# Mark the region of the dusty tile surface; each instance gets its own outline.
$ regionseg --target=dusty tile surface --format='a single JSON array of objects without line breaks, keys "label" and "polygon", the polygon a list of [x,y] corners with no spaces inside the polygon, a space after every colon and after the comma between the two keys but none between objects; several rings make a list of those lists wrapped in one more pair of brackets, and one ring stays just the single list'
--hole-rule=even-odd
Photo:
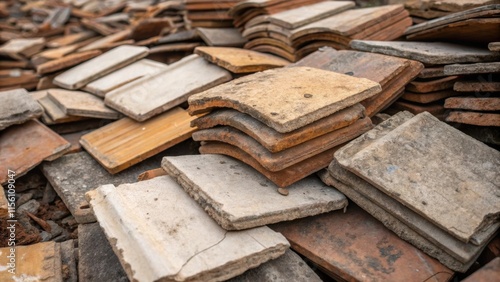
[{"label": "dusty tile surface", "polygon": [[[335,153],[335,157],[341,165],[364,179],[459,239],[467,243],[475,233],[486,228],[495,222],[494,215],[500,213],[500,202],[493,200],[500,184],[497,172],[500,166],[500,153],[495,150],[440,121],[428,113],[421,113],[388,133],[382,138],[376,138],[373,133],[368,132]],[[370,147],[365,140],[371,140]],[[476,153],[467,154],[471,149]],[[424,162],[427,166],[420,166]],[[442,187],[437,191],[435,187]]]},{"label": "dusty tile surface", "polygon": [[198,199],[198,203],[226,230],[238,230],[261,226],[282,221],[286,221],[344,208],[347,204],[346,198],[335,190],[325,185],[314,176],[302,180],[288,187],[290,194],[285,197],[276,192],[278,187],[252,168],[234,159],[220,155],[195,155],[191,156],[165,157],[161,165],[194,199]]},{"label": "dusty tile surface", "polygon": [[[192,199],[185,192],[170,176],[161,176],[153,179],[132,184],[123,184],[117,187],[110,185],[104,185],[93,191],[89,192],[87,196],[99,222],[109,240],[113,242],[112,246],[130,279],[154,281],[160,279],[181,281],[192,280],[207,281],[212,280],[225,280],[236,276],[267,261],[278,257],[284,254],[289,245],[285,238],[267,227],[262,227],[234,232],[224,230]],[[118,215],[122,221],[115,220]]]},{"label": "dusty tile surface", "polygon": [[121,117],[120,113],[110,108],[106,107],[102,99],[86,92],[57,89],[48,89],[48,97],[68,115],[72,115],[96,118],[111,119],[117,119]]}]

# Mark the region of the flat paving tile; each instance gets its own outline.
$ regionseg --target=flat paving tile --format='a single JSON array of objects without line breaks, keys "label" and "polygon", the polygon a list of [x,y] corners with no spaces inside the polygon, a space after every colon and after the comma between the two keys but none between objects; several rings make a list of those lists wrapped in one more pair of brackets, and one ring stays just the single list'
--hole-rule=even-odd
[{"label": "flat paving tile", "polygon": [[[487,63],[465,64],[456,64],[448,65],[444,66],[444,71],[445,75],[464,75],[477,74],[496,73],[500,73],[500,62],[490,62],[492,63]],[[500,15],[500,10],[499,13]]]},{"label": "flat paving tile", "polygon": [[78,223],[89,223],[97,221],[85,198],[85,193],[101,185],[108,184],[113,184],[118,185],[124,183],[129,183],[137,181],[138,175],[144,171],[158,167],[161,162],[161,156],[157,156],[147,160],[121,173],[114,175],[109,174],[105,169],[86,152],[66,155],[50,163],[45,163],[42,167],[42,172],[54,188]]},{"label": "flat paving tile", "polygon": [[[280,234],[273,231],[267,227],[261,227],[240,231],[225,231],[169,176],[160,176],[152,179],[132,184],[123,184],[117,187],[113,185],[104,185],[95,190],[88,192],[87,196],[99,222],[126,272],[130,280],[153,281],[159,280],[192,281],[220,281],[230,279],[250,269],[283,255],[289,246],[287,240]],[[118,216],[121,220],[117,221]]]},{"label": "flat paving tile", "polygon": [[188,100],[190,106],[188,110],[192,113],[206,111],[212,108],[217,108],[221,107],[232,108],[250,115],[270,127],[281,133],[286,133],[300,128],[355,104],[380,92],[381,88],[379,84],[370,80],[307,67],[294,67],[269,70],[257,73],[240,78],[195,95],[191,96]]},{"label": "flat paving tile", "polygon": [[80,91],[75,91],[60,89],[48,89],[48,97],[60,108],[68,115],[80,116],[92,118],[117,119],[121,117],[120,113],[110,108],[105,105],[103,99],[86,92]]},{"label": "flat paving tile", "polygon": [[[372,132],[368,132],[339,150],[335,154],[336,160],[345,168],[354,173],[460,240],[467,243],[473,235],[497,222],[493,215],[500,213],[500,202],[493,200],[500,180],[496,172],[500,167],[500,152],[495,150],[440,121],[428,113],[421,113],[379,138]],[[463,153],[474,149],[474,154]],[[371,141],[367,147],[367,137]],[[420,166],[425,162],[427,166]],[[442,187],[437,191],[435,187]]]},{"label": "flat paving tile", "polygon": [[250,73],[262,71],[269,69],[286,66],[289,62],[281,58],[268,54],[240,48],[222,47],[197,47],[194,52],[212,63],[213,63],[234,73]]},{"label": "flat paving tile", "polygon": [[419,61],[425,64],[434,65],[444,64],[467,63],[498,61],[500,58],[500,54],[482,48],[466,46],[452,43],[432,42],[427,42],[379,41],[375,41],[353,40],[350,45],[352,49],[363,51],[379,53]]},{"label": "flat paving tile", "polygon": [[138,79],[105,95],[105,104],[138,121],[144,121],[152,117],[175,107],[187,101],[188,97],[194,94],[231,80],[231,74],[224,69],[210,63],[197,55],[192,55],[168,66],[164,71]]},{"label": "flat paving tile", "polygon": [[444,107],[450,109],[460,109],[476,111],[500,111],[500,98],[493,97],[489,98],[462,97],[454,97],[448,98],[445,102]]},{"label": "flat paving tile", "polygon": [[6,183],[8,179],[8,170],[14,171],[16,179],[23,175],[45,160],[50,161],[54,160],[61,156],[70,148],[71,144],[37,120],[31,120],[21,125],[15,125],[3,130],[0,134],[0,149],[2,153],[0,156],[0,184]]},{"label": "flat paving tile", "polygon": [[282,233],[290,242],[294,250],[320,266],[327,274],[336,279],[367,281],[401,281],[410,280],[423,281],[430,278],[430,281],[448,281],[453,275],[452,271],[403,240],[386,228],[377,220],[355,205],[351,203],[346,212],[338,211],[312,217],[271,225],[272,229]]},{"label": "flat paving tile", "polygon": [[25,89],[14,89],[0,92],[0,130],[4,129],[10,125],[19,124],[23,123],[31,119],[39,117],[43,114],[43,109],[36,101]]},{"label": "flat paving tile", "polygon": [[445,119],[447,122],[451,122],[465,124],[480,126],[487,126],[500,127],[500,114],[496,113],[473,112],[471,111],[452,111],[447,114]]},{"label": "flat paving tile", "polygon": [[347,201],[343,195],[334,189],[325,185],[315,176],[311,176],[288,187],[289,195],[284,197],[275,191],[279,188],[258,172],[245,164],[226,156],[209,154],[205,155],[180,156],[176,157],[165,157],[161,165],[202,207],[211,216],[226,230],[241,230],[283,221],[315,215],[346,207]]}]

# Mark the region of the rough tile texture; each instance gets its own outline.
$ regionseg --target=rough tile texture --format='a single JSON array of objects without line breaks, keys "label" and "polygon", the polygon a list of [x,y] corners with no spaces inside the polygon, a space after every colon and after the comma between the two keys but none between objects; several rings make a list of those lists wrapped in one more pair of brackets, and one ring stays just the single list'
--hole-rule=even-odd
[{"label": "rough tile texture", "polygon": [[325,1],[314,4],[293,9],[273,14],[269,18],[270,22],[279,26],[290,29],[294,29],[299,27],[339,13],[352,8],[355,6],[355,3],[348,1]]},{"label": "rough tile texture", "polygon": [[196,28],[197,32],[206,44],[210,46],[231,47],[240,47],[244,45],[247,40],[243,38],[239,30],[235,28]]},{"label": "rough tile texture", "polygon": [[75,244],[74,240],[72,239],[60,243],[61,255],[62,272],[63,280],[66,282],[78,282],[77,260],[78,256],[76,255]]},{"label": "rough tile texture", "polygon": [[43,112],[43,109],[36,101],[25,89],[17,89],[13,90],[4,91],[0,92],[0,130],[14,124],[20,124],[25,122],[30,119],[36,118],[41,116]]},{"label": "rough tile texture", "polygon": [[46,117],[50,118],[51,123],[62,123],[81,120],[82,119],[84,119],[84,117],[74,116],[67,115],[63,109],[62,109],[55,103],[53,101],[50,97],[46,96],[39,99],[38,102],[44,109],[45,111],[43,115],[42,116],[42,120],[45,124]]},{"label": "rough tile texture", "polygon": [[291,250],[286,250],[285,254],[274,260],[269,261],[254,269],[248,270],[243,274],[232,279],[228,280],[228,282],[249,282],[262,281],[285,282],[291,281],[300,282],[320,282],[322,281],[318,276],[306,263],[301,257]]},{"label": "rough tile texture", "polygon": [[[123,184],[117,187],[110,185],[101,186],[96,190],[86,193],[91,205],[108,239],[113,242],[112,247],[131,280],[152,281],[163,280],[188,281],[219,281],[232,278],[271,259],[276,258],[284,254],[289,245],[282,235],[274,232],[267,227],[262,227],[236,232],[227,231],[218,226],[192,198],[169,176],[161,176],[153,179],[132,184]],[[117,216],[123,220],[117,221]]]},{"label": "rough tile texture", "polygon": [[[477,246],[471,243],[464,243],[455,238],[419,215],[377,189],[370,184],[348,171],[344,169],[334,160],[330,165],[328,169],[331,175],[337,180],[354,190],[364,198],[364,202],[369,201],[393,216],[436,246],[436,248],[445,252],[462,264],[469,265],[480,255],[485,243],[495,235],[498,223],[488,230],[486,240],[481,242],[481,246]],[[365,208],[360,202],[359,207]],[[345,189],[340,188],[344,193]]]},{"label": "rough tile texture", "polygon": [[[110,173],[117,173],[162,151],[190,138],[192,133],[197,129],[190,126],[191,121],[197,117],[190,116],[183,108],[175,108],[170,111],[141,123],[129,118],[124,118],[93,131],[83,136],[80,140],[82,146]],[[117,142],[117,136],[127,136],[127,138],[121,139]]]},{"label": "rough tile texture", "polygon": [[269,171],[264,167],[255,159],[244,151],[235,146],[221,142],[205,141],[198,151],[202,154],[217,154],[230,156],[249,165],[266,177],[279,187],[283,188],[288,186],[328,166],[328,164],[333,160],[333,154],[341,145],[325,151],[291,166],[279,171]]},{"label": "rough tile texture", "polygon": [[79,257],[78,272],[79,281],[83,282],[104,281],[110,281],[125,282],[129,281],[126,274],[121,265],[104,233],[97,222],[92,224],[80,224],[78,227],[78,253]]},{"label": "rough tile texture", "polygon": [[105,104],[113,108],[138,121],[144,121],[152,117],[177,106],[185,102],[190,95],[203,91],[230,80],[232,75],[225,70],[208,62],[197,55],[191,55],[173,64],[169,65],[167,69],[157,74],[144,77],[111,92],[106,95]]},{"label": "rough tile texture", "polygon": [[349,205],[347,212],[337,211],[322,215],[273,225],[272,229],[282,233],[290,242],[294,250],[320,266],[328,274],[333,277],[339,277],[346,281],[447,281],[454,275],[450,270],[438,262],[399,238],[375,219],[355,205]]},{"label": "rough tile texture", "polygon": [[352,49],[363,51],[372,52],[410,59],[419,61],[426,64],[447,64],[462,63],[485,62],[500,60],[500,54],[476,47],[469,47],[452,43],[430,42],[411,42],[393,41],[389,42],[385,41],[375,41],[353,40],[350,45]]},{"label": "rough tile texture", "polygon": [[417,103],[424,104],[435,102],[443,99],[446,98],[460,95],[461,93],[457,92],[453,90],[449,89],[450,90],[443,90],[434,92],[424,93],[415,93],[407,91],[405,91],[401,98],[408,101]]},{"label": "rough tile texture", "polygon": [[489,126],[500,127],[500,114],[494,113],[469,112],[456,111],[450,111],[446,117],[446,122],[453,122],[457,123],[474,125],[481,126]]},{"label": "rough tile texture", "polygon": [[197,47],[194,53],[201,56],[212,63],[213,63],[234,73],[251,73],[284,66],[289,65],[288,61],[272,55],[239,48],[221,47]]},{"label": "rough tile texture", "polygon": [[441,78],[435,80],[423,81],[412,81],[406,85],[406,90],[419,93],[428,93],[448,89],[452,89],[454,84],[458,78],[457,76],[451,76],[447,77]]},{"label": "rough tile texture", "polygon": [[78,89],[84,86],[90,82],[108,74],[148,55],[148,48],[135,46],[120,46],[109,51],[99,56],[68,70],[54,78],[54,84],[67,89]]},{"label": "rough tile texture", "polygon": [[[484,144],[441,122],[428,113],[422,113],[388,133],[382,138],[376,138],[373,133],[368,132],[335,153],[335,157],[341,165],[359,176],[464,242],[468,242],[475,233],[486,228],[497,221],[500,210],[500,202],[494,200],[500,183],[500,178],[496,172],[500,167],[500,153]],[[367,139],[372,141],[370,147],[365,143]],[[475,154],[466,154],[469,150],[474,150]],[[424,162],[427,166],[420,166]],[[441,187],[438,191],[434,187]]]},{"label": "rough tile texture", "polygon": [[88,93],[80,91],[72,91],[60,89],[48,89],[48,97],[68,115],[72,115],[96,118],[111,119],[117,119],[121,117],[121,114],[112,109],[105,106],[104,101],[100,98]]},{"label": "rough tile texture", "polygon": [[357,104],[298,129],[288,133],[280,133],[248,115],[232,109],[223,109],[215,111],[209,114],[198,118],[191,123],[199,129],[206,129],[222,125],[230,126],[239,130],[248,135],[257,141],[269,151],[275,153],[292,147],[317,137],[350,125],[363,117],[364,108],[361,105]]},{"label": "rough tile texture", "polygon": [[211,216],[226,230],[240,230],[314,215],[347,207],[347,199],[335,190],[325,185],[314,176],[307,178],[288,187],[289,194],[286,198],[276,192],[277,187],[258,172],[243,163],[228,157],[220,155],[195,155],[191,156],[165,157],[162,162],[162,166],[205,210]]},{"label": "rough tile texture", "polygon": [[60,246],[60,244],[53,241],[49,242],[39,243],[27,246],[16,246],[15,251],[16,261],[15,274],[8,273],[8,264],[10,259],[6,257],[10,254],[10,247],[0,248],[0,265],[2,266],[0,269],[0,280],[6,282],[29,281],[50,281],[59,282],[63,281],[62,276]]},{"label": "rough tile texture", "polygon": [[54,132],[36,120],[31,120],[23,124],[12,126],[1,132],[0,137],[0,184],[4,184],[8,179],[7,173],[9,169],[16,172],[15,179],[25,174],[44,160],[51,161],[63,155],[70,148],[71,144]]},{"label": "rough tile texture", "polygon": [[355,138],[361,134],[371,129],[373,126],[369,118],[363,118],[351,125],[329,133],[282,151],[275,153],[271,153],[256,141],[250,137],[239,131],[230,127],[224,126],[208,129],[200,130],[193,133],[193,140],[198,141],[215,141],[227,143],[238,147],[257,160],[262,166],[271,171],[279,171],[298,163],[304,160]]},{"label": "rough tile texture", "polygon": [[479,74],[492,73],[496,73],[500,72],[500,62],[493,62],[489,63],[485,63],[467,64],[458,64],[448,65],[444,66],[444,75],[462,75]]},{"label": "rough tile texture", "polygon": [[86,223],[95,222],[95,218],[83,194],[104,184],[113,184],[118,185],[124,183],[128,183],[135,182],[139,174],[146,170],[158,167],[161,161],[161,156],[157,156],[127,170],[119,174],[111,175],[104,169],[89,155],[85,152],[66,155],[53,162],[45,163],[42,167],[42,171],[79,224]]},{"label": "rough tile texture", "polygon": [[474,260],[467,264],[462,263],[423,236],[418,233],[405,224],[390,213],[386,211],[381,207],[377,205],[352,188],[356,187],[339,181],[333,177],[326,171],[319,173],[322,180],[327,184],[339,189],[353,202],[364,209],[369,214],[378,220],[388,229],[393,232],[399,237],[432,257],[436,259],[444,265],[452,270],[462,272],[466,272],[474,262]]},{"label": "rough tile texture", "polygon": [[444,106],[445,108],[456,109],[461,109],[477,111],[500,111],[500,98],[490,97],[492,98],[486,98],[464,97],[454,97],[446,99]]},{"label": "rough tile texture", "polygon": [[169,67],[165,64],[147,59],[143,59],[138,61],[91,82],[82,89],[101,97],[105,97],[105,94],[117,88],[137,79],[147,75],[151,75],[159,72]]},{"label": "rough tile texture", "polygon": [[217,107],[229,107],[248,114],[272,128],[281,133],[286,133],[297,129],[355,104],[380,92],[381,88],[379,84],[369,80],[306,67],[295,67],[269,70],[240,78],[198,94],[191,96],[188,100],[190,106],[189,111],[194,113]]}]

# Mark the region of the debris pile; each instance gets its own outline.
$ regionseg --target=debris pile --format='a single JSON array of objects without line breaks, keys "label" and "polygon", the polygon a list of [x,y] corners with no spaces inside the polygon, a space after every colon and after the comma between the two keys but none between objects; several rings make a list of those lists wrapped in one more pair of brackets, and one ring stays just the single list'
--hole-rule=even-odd
[{"label": "debris pile", "polygon": [[[17,1],[0,2],[0,185],[0,280],[101,281],[331,281],[445,281],[494,276],[500,254],[499,147],[500,4],[489,0],[427,0],[358,9],[354,1],[296,0],[181,1],[69,0]],[[12,274],[11,240],[15,236],[16,271]]]}]

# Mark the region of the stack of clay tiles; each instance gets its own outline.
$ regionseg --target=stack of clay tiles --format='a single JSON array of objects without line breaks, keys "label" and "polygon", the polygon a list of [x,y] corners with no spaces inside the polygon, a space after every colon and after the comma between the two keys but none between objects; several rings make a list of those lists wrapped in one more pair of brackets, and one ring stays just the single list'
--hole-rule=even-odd
[{"label": "stack of clay tiles", "polygon": [[244,48],[275,54],[294,62],[313,52],[323,46],[329,46],[338,49],[348,49],[350,41],[354,39],[384,40],[392,40],[400,37],[411,23],[408,12],[400,5],[390,5],[370,8],[354,9],[354,3],[350,1],[325,1],[273,14],[266,17],[256,18],[248,22],[245,26],[242,35],[249,40]]},{"label": "stack of clay tiles", "polygon": [[418,24],[429,20],[445,16],[454,13],[474,8],[485,5],[494,4],[499,2],[495,0],[407,0],[405,3],[405,8],[409,11],[414,23]]},{"label": "stack of clay tiles", "polygon": [[185,20],[188,26],[192,28],[200,27],[211,28],[218,28],[233,27],[233,19],[229,15],[227,11],[242,0],[187,0],[185,3],[186,15]]},{"label": "stack of clay tiles", "polygon": [[358,103],[379,93],[381,89],[379,84],[370,80],[307,67],[292,67],[264,71],[243,77],[191,96],[188,100],[190,114],[197,114],[213,110],[209,114],[195,120],[192,124],[201,129],[193,134],[193,140],[202,142],[200,149],[201,154],[222,154],[231,156],[250,165],[280,187],[285,187],[321,169],[331,161],[333,152],[341,145],[373,127],[370,118],[366,116],[364,107]]},{"label": "stack of clay tiles", "polygon": [[500,203],[497,199],[498,188],[500,184],[497,173],[500,168],[500,152],[480,142],[439,120],[427,112],[415,116],[408,112],[400,112],[381,123],[374,128],[335,152],[335,157],[327,171],[321,174],[323,181],[335,187],[342,192],[351,200],[367,211],[400,237],[451,269],[460,272],[466,272],[476,260],[490,240],[497,234],[499,226]]}]

